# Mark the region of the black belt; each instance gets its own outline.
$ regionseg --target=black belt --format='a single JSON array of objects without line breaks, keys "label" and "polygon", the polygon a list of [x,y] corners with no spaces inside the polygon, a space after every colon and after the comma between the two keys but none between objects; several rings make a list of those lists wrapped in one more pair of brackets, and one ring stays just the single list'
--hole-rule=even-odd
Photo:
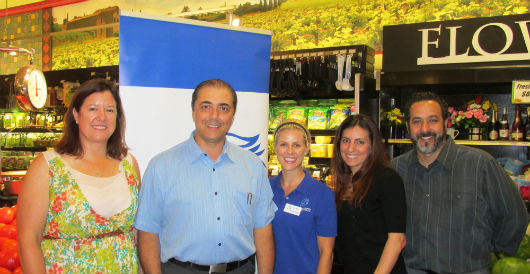
[{"label": "black belt", "polygon": [[191,269],[203,271],[207,271],[210,273],[223,273],[234,270],[242,266],[248,262],[254,262],[255,253],[247,258],[239,261],[235,261],[227,263],[223,263],[212,265],[203,265],[197,264],[190,262],[183,262],[178,260],[174,258],[169,259],[169,261],[178,265]]}]

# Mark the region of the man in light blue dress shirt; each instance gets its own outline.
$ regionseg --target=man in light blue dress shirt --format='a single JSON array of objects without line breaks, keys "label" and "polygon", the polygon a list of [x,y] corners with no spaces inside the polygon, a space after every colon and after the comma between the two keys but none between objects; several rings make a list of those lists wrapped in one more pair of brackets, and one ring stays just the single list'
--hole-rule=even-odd
[{"label": "man in light blue dress shirt", "polygon": [[192,115],[196,128],[188,140],[160,153],[151,160],[144,176],[140,193],[140,201],[134,225],[139,230],[139,257],[145,273],[255,273],[255,255],[257,258],[257,268],[259,273],[272,273],[274,265],[274,245],[271,222],[276,208],[272,200],[273,196],[263,162],[252,153],[226,141],[226,135],[233,123],[237,102],[236,93],[230,85],[220,79],[206,80],[198,85],[192,96]]}]

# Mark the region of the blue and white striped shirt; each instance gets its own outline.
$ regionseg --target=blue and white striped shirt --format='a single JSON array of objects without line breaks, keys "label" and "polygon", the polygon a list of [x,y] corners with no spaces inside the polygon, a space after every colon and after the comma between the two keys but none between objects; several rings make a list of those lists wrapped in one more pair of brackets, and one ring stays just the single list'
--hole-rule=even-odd
[{"label": "blue and white striped shirt", "polygon": [[264,164],[260,159],[250,152],[226,141],[221,154],[215,163],[196,143],[192,135],[188,140],[156,156],[150,161],[142,182],[139,206],[134,225],[138,230],[159,234],[162,262],[166,262],[173,257],[181,261],[190,261],[197,264],[208,265],[245,259],[255,252],[253,229],[264,227],[272,221],[276,207],[273,202],[273,196]]}]

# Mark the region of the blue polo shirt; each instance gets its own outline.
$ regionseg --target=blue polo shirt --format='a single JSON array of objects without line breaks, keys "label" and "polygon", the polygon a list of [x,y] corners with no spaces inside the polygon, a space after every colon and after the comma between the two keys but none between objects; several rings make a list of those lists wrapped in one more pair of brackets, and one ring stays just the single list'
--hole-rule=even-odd
[{"label": "blue polo shirt", "polygon": [[256,155],[225,140],[222,152],[215,162],[196,144],[192,134],[188,140],[154,157],[150,162],[143,178],[139,198],[139,205],[134,225],[139,230],[158,234],[160,240],[161,262],[167,262],[171,257],[183,261],[190,261],[197,264],[210,265],[245,259],[256,252],[254,241],[253,230],[269,224],[274,217],[275,206],[272,200],[272,193],[264,164]]},{"label": "blue polo shirt", "polygon": [[294,190],[286,197],[280,181],[281,174],[270,179],[271,187],[274,194],[273,200],[278,209],[272,222],[276,249],[274,273],[294,274],[316,273],[320,256],[317,241],[317,236],[326,237],[335,237],[337,234],[337,217],[334,192],[323,183],[311,177],[307,171],[305,171],[305,177],[295,190]]}]

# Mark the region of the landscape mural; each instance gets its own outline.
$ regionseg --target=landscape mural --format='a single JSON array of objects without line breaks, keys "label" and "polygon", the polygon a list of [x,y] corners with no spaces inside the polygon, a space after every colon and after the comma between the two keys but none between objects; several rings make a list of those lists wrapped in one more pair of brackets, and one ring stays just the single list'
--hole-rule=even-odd
[{"label": "landscape mural", "polygon": [[[375,49],[379,56],[382,51],[382,27],[388,25],[507,15],[529,13],[530,0],[254,0],[250,1],[158,0],[89,0],[69,5],[51,8],[51,18],[47,18],[45,11],[33,12],[32,17],[44,17],[34,22],[51,22],[51,43],[40,43],[37,31],[43,36],[41,27],[22,28],[22,33],[16,34],[18,44],[43,45],[50,54],[44,62],[39,54],[43,49],[37,49],[36,63],[50,64],[52,70],[119,65],[119,9],[139,12],[217,22],[227,23],[227,14],[239,16],[241,26],[263,29],[273,30],[272,51],[280,51],[355,45],[367,45]],[[8,22],[7,30],[18,31],[16,16],[9,16],[3,20],[1,27]],[[15,66],[2,70],[14,70],[19,66]],[[380,63],[376,62],[376,69],[380,68]],[[29,38],[25,42],[24,34]]]}]

